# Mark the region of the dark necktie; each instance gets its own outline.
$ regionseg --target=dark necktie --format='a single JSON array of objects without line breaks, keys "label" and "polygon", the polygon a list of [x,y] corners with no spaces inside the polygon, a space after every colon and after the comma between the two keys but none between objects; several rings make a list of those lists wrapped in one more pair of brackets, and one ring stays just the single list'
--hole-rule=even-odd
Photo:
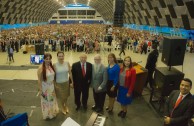
[{"label": "dark necktie", "polygon": [[84,64],[82,64],[82,74],[85,78],[85,73]]}]

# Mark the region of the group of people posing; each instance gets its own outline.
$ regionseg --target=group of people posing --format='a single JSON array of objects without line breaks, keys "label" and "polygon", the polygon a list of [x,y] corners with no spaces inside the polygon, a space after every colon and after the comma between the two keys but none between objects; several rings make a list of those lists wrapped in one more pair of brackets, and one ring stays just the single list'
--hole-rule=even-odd
[{"label": "group of people posing", "polygon": [[67,106],[67,100],[70,94],[70,87],[74,89],[74,99],[76,107],[75,108],[77,112],[81,109],[87,110],[88,106],[87,102],[89,94],[89,89],[91,86],[93,90],[94,104],[92,107],[93,110],[97,112],[102,112],[104,107],[105,99],[107,93],[109,100],[108,104],[106,108],[108,113],[112,113],[114,106],[115,98],[121,105],[121,109],[117,116],[125,118],[127,111],[127,107],[132,101],[132,94],[136,78],[136,71],[133,67],[131,58],[129,56],[125,57],[122,65],[118,65],[115,55],[111,52],[108,56],[108,66],[104,66],[101,62],[101,57],[99,54],[95,55],[94,60],[94,64],[87,62],[87,54],[80,54],[80,61],[73,63],[72,68],[68,62],[64,61],[64,52],[57,52],[58,62],[53,64],[51,63],[52,57],[50,53],[45,53],[44,60],[43,64],[39,66],[38,73],[38,80],[39,88],[41,96],[41,105],[42,109],[43,119],[51,119],[56,116],[59,112],[59,107],[63,114],[68,114],[69,110]]}]

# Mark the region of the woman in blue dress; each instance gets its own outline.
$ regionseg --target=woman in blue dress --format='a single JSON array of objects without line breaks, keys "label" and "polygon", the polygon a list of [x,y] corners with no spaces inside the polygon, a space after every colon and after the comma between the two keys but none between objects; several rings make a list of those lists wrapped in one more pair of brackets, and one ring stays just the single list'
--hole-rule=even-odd
[{"label": "woman in blue dress", "polygon": [[125,118],[127,111],[127,107],[130,103],[131,105],[132,99],[132,95],[133,91],[136,78],[136,70],[133,68],[132,63],[131,57],[127,56],[126,58],[125,56],[123,63],[123,67],[120,69],[119,82],[118,95],[117,100],[121,105],[121,110],[118,114],[118,116],[123,117],[121,118]]}]

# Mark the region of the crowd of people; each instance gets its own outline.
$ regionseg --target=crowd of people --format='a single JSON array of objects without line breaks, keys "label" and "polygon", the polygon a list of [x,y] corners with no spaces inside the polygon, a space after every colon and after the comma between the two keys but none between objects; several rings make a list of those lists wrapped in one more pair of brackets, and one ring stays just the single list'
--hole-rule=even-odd
[{"label": "crowd of people", "polygon": [[[39,91],[41,95],[41,104],[43,119],[53,119],[60,111],[65,115],[69,113],[68,104],[68,98],[70,94],[70,88],[73,88],[74,94],[75,110],[78,111],[81,109],[87,110],[88,106],[89,88],[92,87],[94,103],[92,109],[98,113],[103,112],[106,95],[108,95],[108,102],[106,110],[110,115],[113,112],[115,99],[121,106],[118,116],[122,118],[126,118],[128,107],[133,101],[133,92],[136,79],[136,71],[133,66],[131,56],[126,56],[123,60],[123,64],[119,66],[115,54],[111,52],[111,48],[115,50],[120,49],[119,55],[125,55],[125,50],[128,49],[136,53],[145,53],[150,52],[147,59],[146,69],[148,69],[148,75],[147,82],[145,86],[149,83],[151,89],[153,89],[153,75],[156,65],[157,59],[159,54],[158,49],[162,47],[163,36],[150,34],[149,32],[132,30],[125,28],[112,28],[111,26],[103,25],[97,25],[71,24],[69,25],[51,25],[39,26],[21,29],[15,29],[1,32],[0,40],[1,44],[1,51],[4,52],[8,50],[9,57],[14,61],[13,56],[14,51],[19,52],[23,45],[35,45],[43,42],[45,49],[44,60],[38,69],[37,73],[38,79]],[[194,113],[194,103],[190,96],[190,91],[193,83],[188,79],[183,79],[180,85],[180,90],[175,93],[173,91],[166,103],[164,123],[169,126],[179,126],[179,124],[184,124],[184,126]],[[101,57],[98,53],[94,57],[94,64],[87,62],[87,54],[95,52],[99,53],[102,45],[101,42],[108,42],[106,45],[109,52],[108,59],[108,67],[101,63]],[[64,51],[75,51],[80,52],[80,61],[73,63],[71,67],[69,63],[64,60]],[[179,112],[179,107],[174,107],[175,103],[183,94],[185,105]],[[58,62],[52,64],[52,56],[49,51],[57,52]],[[190,52],[193,47],[192,41],[189,41],[187,45]],[[180,113],[179,115],[176,111]]]},{"label": "crowd of people", "polygon": [[[150,49],[152,41],[158,43],[163,40],[163,36],[150,34],[149,32],[144,31],[132,30],[125,28],[115,28],[117,27],[112,28],[112,26],[92,24],[92,25],[86,24],[88,25],[80,24],[71,24],[67,25],[49,25],[32,27],[20,29],[16,29],[1,31],[0,36],[0,44],[1,42],[0,51],[5,52],[9,44],[14,51],[18,52],[21,48],[29,45],[33,45],[37,44],[42,43],[44,44],[44,48],[46,52],[53,51],[68,51],[73,50],[73,51],[90,53],[95,52],[100,52],[101,42],[107,42],[107,44],[110,48],[107,47],[108,51],[112,49],[121,49],[122,53],[127,48],[133,50],[134,52],[147,53]],[[25,50],[27,49],[22,49]]]}]

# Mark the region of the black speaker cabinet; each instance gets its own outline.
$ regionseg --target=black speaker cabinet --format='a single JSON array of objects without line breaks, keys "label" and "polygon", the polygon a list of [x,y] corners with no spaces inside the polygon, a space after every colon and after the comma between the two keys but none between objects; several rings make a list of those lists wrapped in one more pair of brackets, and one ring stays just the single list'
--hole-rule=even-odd
[{"label": "black speaker cabinet", "polygon": [[114,11],[113,12],[115,13],[124,14],[125,6],[125,0],[114,0],[114,9],[113,7]]},{"label": "black speaker cabinet", "polygon": [[172,90],[179,90],[180,84],[182,80],[184,77],[184,73],[181,72],[173,67],[172,67],[170,71],[168,67],[157,67],[155,71],[154,80],[154,84],[156,85],[155,88],[156,89],[158,90],[161,96],[169,96],[169,94],[170,94]]},{"label": "black speaker cabinet", "polygon": [[186,47],[186,44],[187,40],[179,37],[164,37],[163,44],[162,58],[162,62],[169,66],[174,66],[181,65],[183,64]]},{"label": "black speaker cabinet", "polygon": [[35,49],[36,55],[44,55],[44,44],[42,43],[40,44],[35,44]]}]

